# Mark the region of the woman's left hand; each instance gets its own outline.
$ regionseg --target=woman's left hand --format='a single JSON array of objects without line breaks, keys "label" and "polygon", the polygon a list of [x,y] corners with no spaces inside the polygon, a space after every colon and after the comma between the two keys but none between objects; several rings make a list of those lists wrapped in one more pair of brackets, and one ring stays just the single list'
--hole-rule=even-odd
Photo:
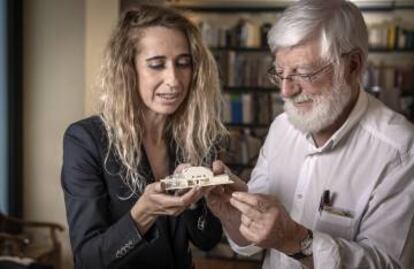
[{"label": "woman's left hand", "polygon": [[[144,234],[150,228],[159,215],[168,215],[177,216],[193,204],[197,202],[204,194],[206,190],[197,186],[190,189],[186,189],[185,192],[178,192],[173,195],[166,193],[161,182],[154,182],[154,183],[147,185],[141,196],[131,210],[131,215],[137,225],[140,232]],[[189,165],[178,165],[176,170],[180,171]]]}]

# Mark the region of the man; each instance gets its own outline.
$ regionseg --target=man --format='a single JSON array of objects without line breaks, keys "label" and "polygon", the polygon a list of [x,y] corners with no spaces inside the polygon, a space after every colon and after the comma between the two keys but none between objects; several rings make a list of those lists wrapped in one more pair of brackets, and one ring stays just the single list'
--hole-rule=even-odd
[{"label": "man", "polygon": [[[265,248],[266,256],[262,268],[350,268],[414,268],[414,231],[414,127],[400,115],[389,109],[361,89],[361,79],[367,59],[368,47],[367,29],[361,13],[355,5],[343,0],[302,0],[287,9],[269,32],[268,40],[275,60],[269,73],[285,101],[285,113],[275,119],[270,128],[248,186],[234,176],[236,183],[230,187],[215,189],[208,195],[209,206],[221,220],[234,250],[242,254],[251,255]],[[214,162],[213,169],[218,173],[227,168],[220,162]]]}]

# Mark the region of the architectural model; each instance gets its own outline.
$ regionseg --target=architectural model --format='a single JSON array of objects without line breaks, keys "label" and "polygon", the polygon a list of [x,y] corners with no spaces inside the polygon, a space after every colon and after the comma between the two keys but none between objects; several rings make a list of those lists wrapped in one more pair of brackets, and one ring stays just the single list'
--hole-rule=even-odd
[{"label": "architectural model", "polygon": [[232,184],[233,182],[227,174],[223,174],[214,176],[212,171],[208,168],[200,166],[184,168],[180,173],[177,173],[161,180],[165,185],[165,190],[172,190],[190,188],[196,186],[207,186],[227,184]]}]

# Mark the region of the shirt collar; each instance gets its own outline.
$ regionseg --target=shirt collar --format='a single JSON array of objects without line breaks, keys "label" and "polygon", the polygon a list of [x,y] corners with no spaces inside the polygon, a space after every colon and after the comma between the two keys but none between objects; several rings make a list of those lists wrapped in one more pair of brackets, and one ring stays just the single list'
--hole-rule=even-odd
[{"label": "shirt collar", "polygon": [[359,92],[358,98],[356,103],[350,114],[345,122],[330,138],[323,146],[317,148],[311,134],[310,133],[306,134],[306,138],[310,144],[310,154],[314,153],[323,152],[334,148],[341,140],[344,136],[348,134],[359,121],[364,114],[368,106],[368,97],[366,92],[361,88]]}]

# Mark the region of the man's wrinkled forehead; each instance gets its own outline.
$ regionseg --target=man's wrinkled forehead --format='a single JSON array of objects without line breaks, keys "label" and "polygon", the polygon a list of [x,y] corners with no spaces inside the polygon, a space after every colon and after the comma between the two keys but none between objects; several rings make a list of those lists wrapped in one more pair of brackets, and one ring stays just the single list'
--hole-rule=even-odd
[{"label": "man's wrinkled forehead", "polygon": [[274,54],[274,62],[275,66],[278,66],[282,68],[286,66],[286,67],[293,68],[297,67],[306,68],[311,68],[315,66],[315,65],[319,65],[323,61],[320,56],[319,44],[314,41],[309,41],[296,46],[285,48],[279,48]]}]

